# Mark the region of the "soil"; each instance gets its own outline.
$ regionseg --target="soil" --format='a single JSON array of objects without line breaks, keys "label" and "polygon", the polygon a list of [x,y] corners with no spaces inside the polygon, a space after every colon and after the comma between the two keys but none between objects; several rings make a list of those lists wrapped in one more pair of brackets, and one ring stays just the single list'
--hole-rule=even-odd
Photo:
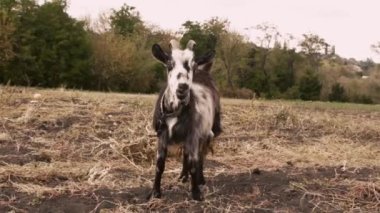
[{"label": "soil", "polygon": [[[164,177],[163,195],[159,205],[155,206],[154,202],[145,200],[150,188],[145,186],[133,188],[127,187],[123,190],[113,190],[105,187],[79,194],[65,193],[52,197],[37,197],[29,194],[17,192],[12,186],[13,182],[24,183],[37,183],[49,186],[54,186],[69,180],[65,177],[50,177],[44,180],[26,179],[10,176],[5,180],[0,180],[7,185],[1,187],[0,212],[8,212],[13,210],[17,212],[66,213],[99,212],[106,209],[112,210],[121,204],[139,206],[147,211],[178,212],[203,212],[205,207],[210,208],[212,212],[218,212],[222,210],[229,210],[233,212],[275,212],[279,210],[289,212],[311,212],[315,206],[308,202],[314,197],[305,196],[305,192],[295,189],[291,183],[324,181],[337,183],[350,180],[371,181],[380,174],[380,168],[348,168],[343,171],[341,167],[316,166],[311,168],[301,168],[293,167],[292,163],[287,162],[287,166],[269,171],[264,168],[256,168],[251,172],[232,174],[226,172],[207,179],[207,183],[203,190],[216,189],[214,193],[208,194],[203,202],[191,201],[187,183],[173,183],[167,184]],[[1,143],[1,152],[8,151],[26,163],[36,159],[22,157],[28,154],[27,149],[16,153],[10,143]],[[207,160],[206,167],[211,170],[228,166],[213,160]],[[122,175],[131,172],[127,170],[114,170],[113,173],[119,173],[118,178],[138,178],[128,175]],[[22,165],[20,160],[2,158],[3,163],[14,163]],[[317,184],[309,184],[313,191],[323,190],[324,186]],[[11,205],[5,205],[7,198],[17,197],[17,200],[11,202]],[[343,193],[349,189],[342,186],[339,190]],[[141,211],[140,207],[134,211]],[[179,162],[173,162],[179,166]],[[148,178],[153,179],[153,175]]]},{"label": "soil", "polygon": [[[201,188],[206,199],[201,203],[191,200],[188,183],[177,181],[182,165],[175,153],[169,158],[162,181],[162,199],[147,200],[153,180],[156,137],[150,126],[155,96],[148,96],[39,90],[30,89],[23,93],[18,93],[6,100],[0,98],[0,194],[0,212],[80,213],[87,212],[293,212],[380,212],[380,145],[380,110],[363,110],[350,106],[353,110],[335,109],[330,106],[318,109],[280,104],[276,102],[258,102],[229,100],[222,103],[224,132],[215,142],[215,153],[207,158],[205,165],[206,185]],[[31,103],[34,92],[41,92],[42,99]],[[31,112],[29,118],[26,112]]]}]

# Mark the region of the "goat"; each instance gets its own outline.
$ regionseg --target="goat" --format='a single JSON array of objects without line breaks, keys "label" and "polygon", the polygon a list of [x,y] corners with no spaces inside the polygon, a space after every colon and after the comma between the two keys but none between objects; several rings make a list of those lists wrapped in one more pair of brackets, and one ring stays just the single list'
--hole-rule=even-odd
[{"label": "goat", "polygon": [[210,72],[215,55],[215,51],[211,51],[200,57],[195,57],[193,50],[195,46],[195,42],[191,39],[184,50],[180,49],[179,42],[171,39],[170,44],[171,53],[167,53],[157,44],[152,45],[152,55],[159,61],[164,64],[167,69],[167,85],[161,90],[156,103],[153,118],[153,126],[157,134],[158,139],[156,165],[156,170],[153,188],[149,194],[148,198],[161,198],[161,178],[165,168],[165,162],[169,145],[181,145],[183,148],[183,166],[180,178],[183,182],[186,182],[190,172],[191,180],[191,190],[192,198],[199,201],[204,200],[199,186],[205,184],[203,169],[204,160],[207,153],[211,146],[210,142],[222,132],[221,123],[221,110],[219,94]]}]

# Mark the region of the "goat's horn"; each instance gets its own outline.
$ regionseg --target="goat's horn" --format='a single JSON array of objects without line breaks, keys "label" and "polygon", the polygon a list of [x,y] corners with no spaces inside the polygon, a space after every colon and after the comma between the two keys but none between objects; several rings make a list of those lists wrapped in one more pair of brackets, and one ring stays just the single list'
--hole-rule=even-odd
[{"label": "goat's horn", "polygon": [[187,44],[186,48],[190,50],[194,50],[193,49],[196,44],[197,43],[193,40],[189,40]]},{"label": "goat's horn", "polygon": [[179,49],[180,47],[179,42],[177,40],[173,39],[170,41],[170,48],[173,49]]}]

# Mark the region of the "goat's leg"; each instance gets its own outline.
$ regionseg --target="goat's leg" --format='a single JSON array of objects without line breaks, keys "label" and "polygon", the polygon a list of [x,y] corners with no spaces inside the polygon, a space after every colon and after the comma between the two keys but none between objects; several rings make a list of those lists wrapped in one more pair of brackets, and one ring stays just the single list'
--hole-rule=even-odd
[{"label": "goat's leg", "polygon": [[191,180],[191,188],[192,198],[199,201],[203,200],[202,194],[199,187],[200,175],[199,151],[199,138],[195,138],[193,134],[190,135],[192,136],[188,138],[188,141],[186,141],[185,148],[185,152],[189,153],[188,160],[188,169],[190,170]]},{"label": "goat's leg", "polygon": [[204,174],[203,170],[204,158],[203,154],[200,154],[199,167],[199,185],[205,185],[205,181]]},{"label": "goat's leg", "polygon": [[188,181],[189,173],[189,165],[188,161],[189,155],[184,150],[183,155],[183,166],[179,179],[180,181],[181,179],[182,183],[184,183]]},{"label": "goat's leg", "polygon": [[[189,173],[189,167],[190,165],[188,163],[188,155],[187,155],[185,156],[184,157],[183,166],[183,170],[182,171],[179,179],[184,183],[188,181]],[[205,181],[203,169],[204,159],[205,158],[201,155],[198,162],[199,166],[199,175],[198,173],[199,181],[199,185],[205,185]]]},{"label": "goat's leg", "polygon": [[197,159],[191,158],[189,161],[190,166],[191,182],[191,188],[192,198],[195,200],[202,201],[203,199],[202,193],[201,193],[199,185],[200,179],[200,167],[199,160]]},{"label": "goat's leg", "polygon": [[202,147],[201,151],[202,150],[199,154],[199,169],[200,167],[199,174],[199,184],[201,185],[205,185],[206,181],[205,182],[204,171],[204,163],[206,156],[207,153],[209,148],[210,148],[210,145],[213,135],[209,135],[206,140],[202,143],[200,144]]},{"label": "goat's leg", "polygon": [[151,192],[148,196],[148,199],[153,198],[160,198],[161,196],[161,181],[162,175],[165,169],[165,162],[167,154],[167,143],[168,137],[167,132],[163,132],[159,139],[157,151],[156,168],[155,178],[153,188]]}]

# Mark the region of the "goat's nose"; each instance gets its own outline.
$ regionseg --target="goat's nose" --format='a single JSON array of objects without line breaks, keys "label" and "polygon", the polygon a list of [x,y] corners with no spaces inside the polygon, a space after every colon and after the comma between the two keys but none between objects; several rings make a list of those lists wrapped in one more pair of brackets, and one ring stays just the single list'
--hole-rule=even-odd
[{"label": "goat's nose", "polygon": [[178,85],[178,89],[182,91],[185,91],[189,89],[189,85],[185,83],[182,83]]},{"label": "goat's nose", "polygon": [[176,92],[177,97],[181,100],[184,100],[187,96],[189,93],[189,85],[185,83],[182,83],[178,85],[178,88]]}]

